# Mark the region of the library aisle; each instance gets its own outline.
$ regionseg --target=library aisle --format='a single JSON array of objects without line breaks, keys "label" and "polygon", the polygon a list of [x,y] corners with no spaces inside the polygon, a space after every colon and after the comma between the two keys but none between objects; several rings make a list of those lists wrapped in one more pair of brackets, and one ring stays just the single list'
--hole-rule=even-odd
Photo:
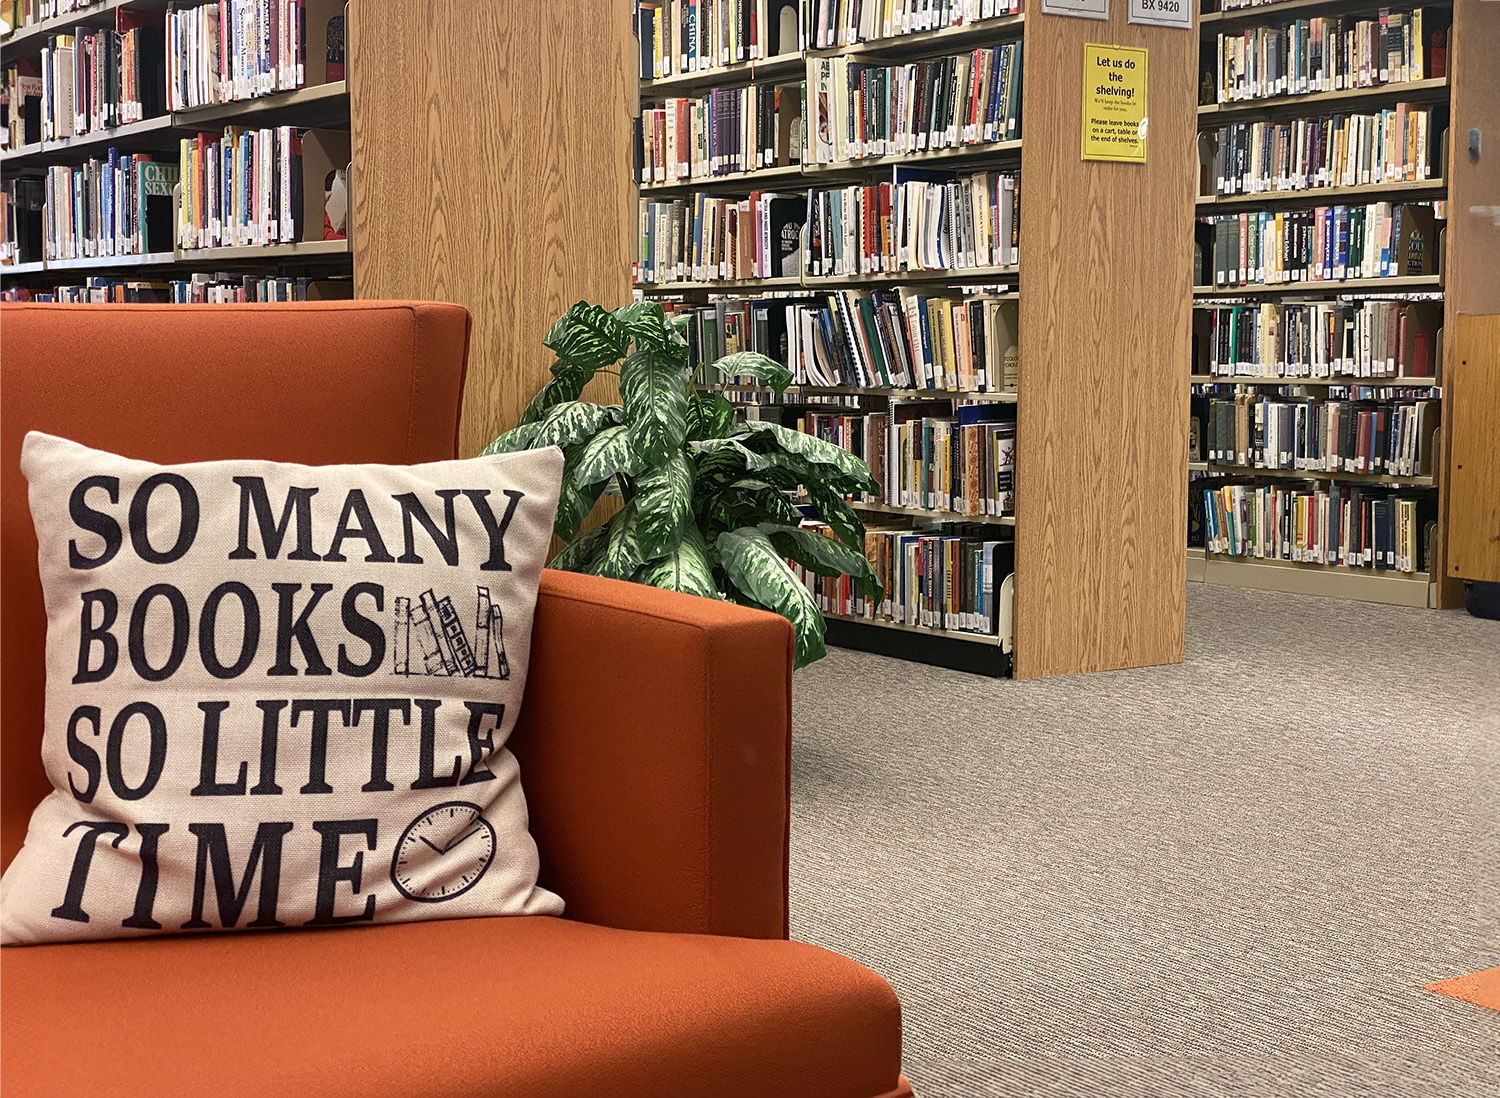
[{"label": "library aisle", "polygon": [[830,947],[879,970],[903,1001],[906,1071],[918,1093],[946,1096],[1374,1094],[1413,1097],[1500,1094],[1500,1031],[1485,1010],[1421,987],[1469,971],[1500,942],[1500,851],[1492,821],[1500,817],[1500,624],[1462,614],[1190,584],[1185,663],[1175,667],[1007,683],[841,649],[799,674],[795,693],[792,855],[793,937]]}]

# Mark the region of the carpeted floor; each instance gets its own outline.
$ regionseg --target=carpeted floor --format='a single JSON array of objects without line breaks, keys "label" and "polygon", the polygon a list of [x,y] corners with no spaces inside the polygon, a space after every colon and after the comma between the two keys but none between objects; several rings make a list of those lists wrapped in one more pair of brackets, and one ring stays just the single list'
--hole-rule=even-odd
[{"label": "carpeted floor", "polygon": [[796,676],[792,846],[793,936],[847,953],[885,975],[904,1002],[906,1070],[921,1098],[980,1096],[1500,1096],[1500,1014],[1422,989],[1424,984],[1500,963],[1500,624],[1444,613],[1191,585],[1184,665],[1024,683],[997,681],[841,650]]}]

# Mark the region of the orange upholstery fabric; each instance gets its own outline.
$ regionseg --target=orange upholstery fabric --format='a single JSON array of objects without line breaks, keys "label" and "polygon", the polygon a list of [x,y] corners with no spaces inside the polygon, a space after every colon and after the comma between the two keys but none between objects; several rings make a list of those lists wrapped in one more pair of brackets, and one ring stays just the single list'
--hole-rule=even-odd
[{"label": "orange upholstery fabric", "polygon": [[897,1085],[900,1022],[897,1000],[883,982],[855,963],[823,950],[794,943],[618,931],[565,920],[531,917],[339,929],[40,946],[5,950],[5,1095],[140,1096],[144,1098],[269,1098],[273,1095],[366,1098],[395,1095],[447,1098],[495,1095],[560,1098],[772,1098],[873,1098]]},{"label": "orange upholstery fabric", "polygon": [[[0,949],[4,1004],[0,1091],[10,1098],[38,1095],[524,1095],[530,1098],[607,1095],[910,1098],[900,1074],[900,1008],[885,981],[848,959],[781,939],[786,936],[791,627],[775,615],[611,581],[551,572],[543,574],[524,712],[513,738],[543,863],[543,883],[564,895],[570,917],[464,920],[323,931],[293,930]],[[35,428],[159,463],[247,456],[298,462],[417,462],[454,456],[469,316],[454,305],[361,302],[276,306],[6,306],[0,310],[0,530],[0,838],[8,865],[48,784],[40,764],[44,621],[36,549],[18,457],[24,431]]]},{"label": "orange upholstery fabric", "polygon": [[787,859],[792,631],[785,618],[724,603],[549,570],[544,574],[532,641],[532,666],[521,717],[508,744],[518,758],[542,861],[541,884],[565,897],[568,917],[630,929],[684,931],[767,938],[787,936]]}]

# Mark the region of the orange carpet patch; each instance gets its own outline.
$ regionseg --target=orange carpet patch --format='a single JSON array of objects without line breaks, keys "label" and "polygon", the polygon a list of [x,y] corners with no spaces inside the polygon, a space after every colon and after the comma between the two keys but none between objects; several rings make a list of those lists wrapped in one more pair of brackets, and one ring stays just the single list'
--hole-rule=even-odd
[{"label": "orange carpet patch", "polygon": [[1500,1012],[1500,967],[1494,967],[1480,972],[1432,983],[1425,986],[1427,990],[1447,995]]}]

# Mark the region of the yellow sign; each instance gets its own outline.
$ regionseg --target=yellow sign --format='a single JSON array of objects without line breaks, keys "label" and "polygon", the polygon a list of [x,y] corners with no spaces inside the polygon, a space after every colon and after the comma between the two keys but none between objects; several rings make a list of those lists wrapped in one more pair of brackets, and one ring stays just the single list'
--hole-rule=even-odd
[{"label": "yellow sign", "polygon": [[1085,43],[1083,72],[1082,159],[1144,163],[1146,159],[1147,119],[1147,49]]}]

